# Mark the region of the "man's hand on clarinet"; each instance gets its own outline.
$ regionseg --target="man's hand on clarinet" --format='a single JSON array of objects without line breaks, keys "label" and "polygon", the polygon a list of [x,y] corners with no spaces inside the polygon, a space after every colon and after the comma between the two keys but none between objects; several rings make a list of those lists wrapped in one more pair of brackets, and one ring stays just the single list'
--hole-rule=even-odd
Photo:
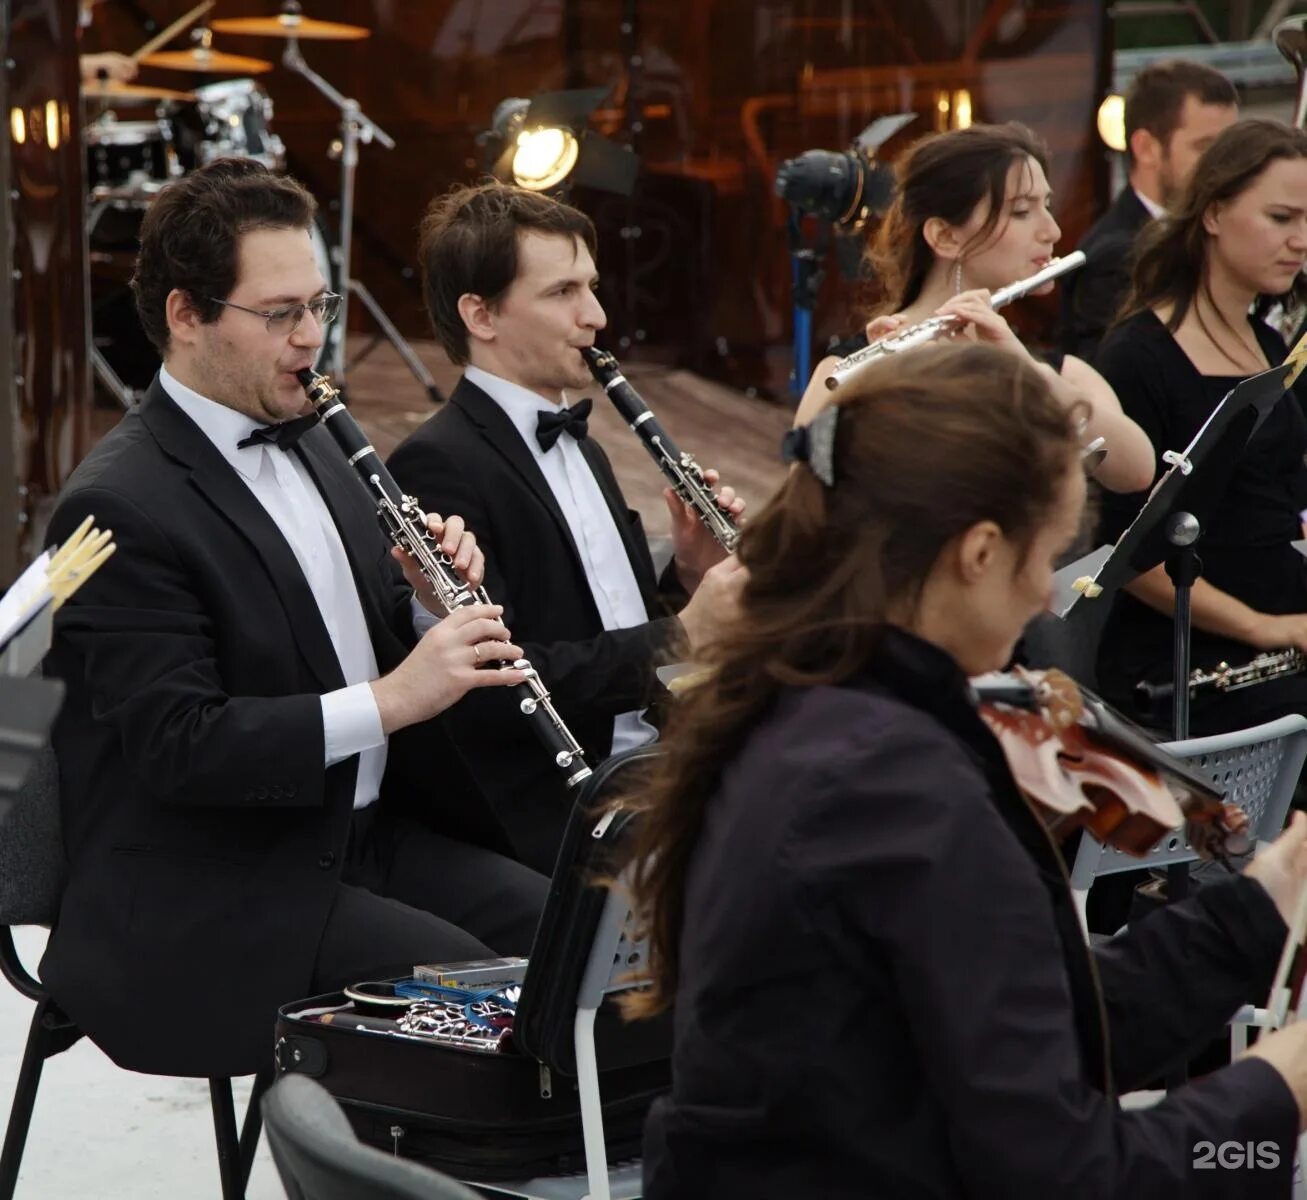
[{"label": "man's hand on clarinet", "polygon": [[[463,519],[455,514],[444,520],[437,514],[427,514],[427,528],[432,537],[438,540],[440,549],[451,558],[456,572],[473,589],[478,588],[484,579],[485,559],[474,534],[466,529]],[[400,565],[407,580],[421,604],[434,615],[445,617],[445,612],[430,583],[421,572],[415,558],[396,546],[391,552]]]},{"label": "man's hand on clarinet", "polygon": [[[692,595],[709,569],[724,559],[727,553],[699,518],[693,506],[681,500],[670,486],[663,493],[669,509],[674,558],[678,577],[686,592]],[[745,501],[728,485],[716,493],[717,505],[739,522],[746,506]],[[716,489],[719,473],[711,468],[703,472],[705,482],[710,489]]]}]

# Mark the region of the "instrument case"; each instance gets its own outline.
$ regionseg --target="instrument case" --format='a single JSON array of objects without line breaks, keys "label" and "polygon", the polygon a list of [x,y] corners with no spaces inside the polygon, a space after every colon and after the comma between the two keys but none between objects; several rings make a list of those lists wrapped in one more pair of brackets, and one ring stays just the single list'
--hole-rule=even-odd
[{"label": "instrument case", "polygon": [[[624,766],[648,758],[651,750],[643,748],[600,764],[576,804],[535,939],[510,1038],[498,1053],[317,1022],[304,1014],[348,1003],[342,991],[283,1005],[276,1026],[277,1072],[300,1072],[315,1078],[337,1098],[362,1142],[427,1163],[459,1179],[490,1183],[585,1171],[573,1035],[576,1000],[607,893],[593,883],[611,870],[614,850],[631,826],[627,812],[608,819],[595,814],[596,799],[609,790]],[[597,1011],[594,1030],[605,1140],[610,1163],[639,1157],[643,1123],[651,1103],[670,1086],[671,1017],[625,1023],[608,997]]]}]

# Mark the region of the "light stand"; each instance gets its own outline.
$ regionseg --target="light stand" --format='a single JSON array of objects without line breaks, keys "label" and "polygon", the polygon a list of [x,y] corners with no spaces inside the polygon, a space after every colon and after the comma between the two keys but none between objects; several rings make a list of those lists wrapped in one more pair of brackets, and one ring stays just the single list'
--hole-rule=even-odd
[{"label": "light stand", "polygon": [[340,111],[340,153],[341,173],[338,239],[331,256],[339,274],[342,299],[338,320],[340,335],[330,348],[323,367],[339,384],[344,382],[346,374],[345,350],[349,296],[355,294],[414,375],[426,390],[433,403],[442,403],[444,398],[430,373],[367,288],[350,274],[355,175],[358,162],[358,145],[376,140],[387,149],[395,149],[395,141],[364,114],[357,100],[346,97],[310,67],[301,53],[297,37],[288,37],[282,58],[283,65],[301,75]]},{"label": "light stand", "polygon": [[802,211],[792,203],[788,225],[792,274],[793,336],[793,356],[790,383],[791,394],[797,399],[801,397],[808,384],[811,373],[813,311],[824,274],[821,265],[826,249],[825,236],[820,236],[816,247],[804,247],[802,232]]}]

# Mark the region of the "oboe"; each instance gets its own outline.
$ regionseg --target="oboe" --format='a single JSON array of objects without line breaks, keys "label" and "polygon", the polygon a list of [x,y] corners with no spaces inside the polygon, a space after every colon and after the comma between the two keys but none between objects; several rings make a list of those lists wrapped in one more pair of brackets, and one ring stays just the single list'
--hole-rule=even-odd
[{"label": "oboe", "polygon": [[624,377],[616,360],[611,354],[592,346],[583,348],[581,352],[591,371],[621,415],[641,440],[680,499],[693,507],[697,516],[719,544],[729,553],[734,552],[741,532],[733,516],[719,505],[696,460],[676,446],[643,400]]},{"label": "oboe", "polygon": [[[1209,689],[1223,693],[1239,690],[1278,678],[1301,673],[1307,669],[1307,657],[1294,648],[1279,651],[1265,652],[1238,666],[1221,663],[1211,670],[1195,669],[1189,675],[1189,689],[1191,696]],[[1135,688],[1136,703],[1142,711],[1149,711],[1170,700],[1174,689],[1171,683],[1152,684],[1141,681]]]},{"label": "oboe", "polygon": [[[826,379],[826,386],[833,390],[846,382],[869,364],[889,355],[902,352],[930,342],[953,332],[963,324],[963,319],[950,315],[932,317],[880,339],[840,360]],[[1077,250],[1065,256],[1053,259],[1034,275],[993,292],[991,299],[992,307],[996,310],[1026,295],[1047,282],[1082,266],[1085,261],[1085,253]]]},{"label": "oboe", "polygon": [[[484,587],[472,588],[454,571],[453,562],[427,529],[427,516],[415,498],[405,495],[340,399],[329,379],[307,368],[296,374],[318,415],[376,503],[384,530],[396,546],[413,556],[447,614],[473,603],[491,604]],[[519,708],[559,769],[565,773],[567,787],[574,787],[592,775],[580,746],[552,704],[548,691],[527,659],[515,660],[510,666],[526,673],[526,680],[512,689]]]}]

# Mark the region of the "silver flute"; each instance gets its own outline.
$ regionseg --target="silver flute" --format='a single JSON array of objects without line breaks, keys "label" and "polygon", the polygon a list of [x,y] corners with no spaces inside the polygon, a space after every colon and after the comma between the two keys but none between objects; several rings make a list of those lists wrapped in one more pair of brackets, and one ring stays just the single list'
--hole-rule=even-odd
[{"label": "silver flute", "polygon": [[[372,497],[385,531],[396,546],[413,556],[424,578],[431,584],[441,606],[447,614],[468,605],[492,603],[483,587],[473,589],[457,574],[452,561],[427,529],[427,516],[416,499],[404,493],[343,403],[328,378],[306,368],[296,374],[320,419]],[[550,694],[528,660],[521,658],[510,665],[526,674],[525,681],[511,689],[521,711],[563,775],[570,789],[592,775],[580,746],[552,704]]]},{"label": "silver flute", "polygon": [[616,359],[608,353],[590,345],[580,350],[593,375],[632,430],[637,434],[680,499],[694,509],[696,515],[720,545],[730,554],[737,548],[740,531],[733,515],[720,506],[696,459],[678,448],[642,399],[625,378]]},{"label": "silver flute", "polygon": [[[838,361],[826,381],[826,386],[833,390],[846,382],[868,365],[888,355],[900,353],[930,342],[953,332],[965,323],[963,319],[952,315],[932,317],[880,339]],[[1085,252],[1077,250],[1065,256],[1053,259],[1039,271],[1027,278],[995,291],[991,298],[992,307],[996,310],[1026,295],[1046,283],[1082,266],[1085,261]]]}]

